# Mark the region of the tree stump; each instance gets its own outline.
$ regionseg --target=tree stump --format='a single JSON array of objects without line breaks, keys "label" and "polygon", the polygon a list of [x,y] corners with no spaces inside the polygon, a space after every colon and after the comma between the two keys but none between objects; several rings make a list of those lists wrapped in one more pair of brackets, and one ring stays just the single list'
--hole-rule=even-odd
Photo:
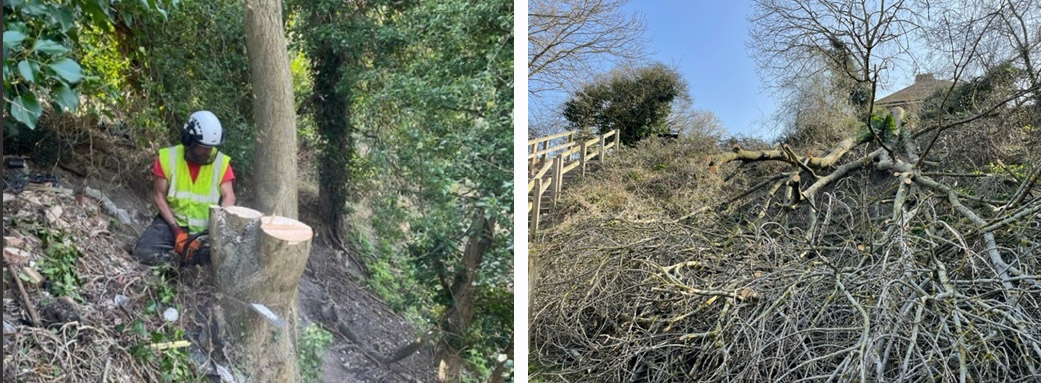
[{"label": "tree stump", "polygon": [[242,366],[255,382],[300,382],[297,352],[298,285],[309,256],[313,232],[310,227],[296,220],[275,216],[263,216],[260,212],[244,207],[221,208],[214,205],[211,209],[210,231],[211,251],[217,296],[216,317],[222,332],[237,348],[238,354],[245,359]]}]

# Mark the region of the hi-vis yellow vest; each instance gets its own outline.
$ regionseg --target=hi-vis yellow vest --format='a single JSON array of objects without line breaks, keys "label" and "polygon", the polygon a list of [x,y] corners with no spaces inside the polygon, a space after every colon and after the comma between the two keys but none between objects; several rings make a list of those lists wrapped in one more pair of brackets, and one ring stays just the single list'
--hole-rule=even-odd
[{"label": "hi-vis yellow vest", "polygon": [[220,194],[220,182],[224,177],[229,167],[231,158],[219,152],[212,164],[201,166],[196,181],[192,181],[185,155],[185,147],[181,145],[166,148],[159,150],[159,159],[163,171],[167,176],[169,183],[169,189],[166,199],[178,224],[183,227],[188,227],[190,233],[197,233],[208,229],[209,221],[209,206],[219,204]]}]

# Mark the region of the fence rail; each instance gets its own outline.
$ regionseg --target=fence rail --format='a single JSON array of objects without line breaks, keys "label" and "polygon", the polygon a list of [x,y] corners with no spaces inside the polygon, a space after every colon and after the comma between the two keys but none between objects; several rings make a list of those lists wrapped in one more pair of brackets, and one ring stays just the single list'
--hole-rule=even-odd
[{"label": "fence rail", "polygon": [[[539,229],[541,211],[554,208],[561,192],[565,174],[578,170],[580,176],[585,176],[588,164],[595,160],[602,163],[607,156],[608,150],[617,148],[621,145],[618,129],[586,140],[576,141],[579,131],[573,130],[534,139],[528,141],[528,209],[530,221],[529,230],[532,235]],[[547,191],[549,206],[543,206]]]}]

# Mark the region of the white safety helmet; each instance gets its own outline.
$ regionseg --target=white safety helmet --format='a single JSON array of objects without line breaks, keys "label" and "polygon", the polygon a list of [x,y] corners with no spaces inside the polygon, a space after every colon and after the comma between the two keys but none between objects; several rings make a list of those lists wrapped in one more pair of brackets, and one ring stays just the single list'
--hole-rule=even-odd
[{"label": "white safety helmet", "polygon": [[195,144],[199,144],[216,147],[223,144],[224,138],[221,124],[217,117],[211,112],[207,111],[198,111],[190,115],[184,127],[181,139],[182,143],[185,147],[189,147]]}]

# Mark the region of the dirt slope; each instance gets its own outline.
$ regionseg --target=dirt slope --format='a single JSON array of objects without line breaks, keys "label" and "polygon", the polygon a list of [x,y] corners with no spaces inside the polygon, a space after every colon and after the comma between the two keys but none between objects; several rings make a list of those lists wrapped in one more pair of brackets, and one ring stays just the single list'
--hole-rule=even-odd
[{"label": "dirt slope", "polygon": [[[189,348],[197,359],[224,362],[214,339],[206,333],[206,303],[212,292],[204,269],[160,272],[137,263],[129,253],[139,231],[149,222],[153,211],[143,193],[96,179],[82,179],[57,169],[52,172],[62,180],[58,186],[33,185],[23,191],[4,190],[4,225],[5,249],[4,273],[4,382],[27,381],[83,381],[103,376],[114,382],[163,381],[158,369],[196,367],[185,365],[186,357],[146,362],[135,356],[140,344],[157,343],[153,331],[177,338],[176,328],[186,329],[182,337],[207,346]],[[323,382],[432,382],[435,361],[429,347],[393,365],[382,365],[365,354],[388,354],[414,340],[417,330],[370,293],[348,272],[344,259],[322,241],[316,240],[299,291],[304,324],[316,322],[333,331],[341,321],[354,333],[358,344],[334,330],[335,340],[325,357]],[[55,242],[50,236],[63,232],[65,247],[79,249],[66,265],[80,280],[74,300],[56,298],[56,288],[64,284],[48,280],[40,284],[24,283],[28,299],[43,322],[43,328],[34,327],[16,285],[12,282],[8,268],[25,277],[24,267],[41,272],[49,265],[46,241]],[[179,308],[179,318],[172,323],[163,322],[162,311],[169,307]],[[132,224],[121,224],[112,207],[122,209]],[[332,321],[322,313],[334,307],[340,321]],[[135,333],[137,324],[148,331]],[[111,202],[106,209],[105,197]]]}]

